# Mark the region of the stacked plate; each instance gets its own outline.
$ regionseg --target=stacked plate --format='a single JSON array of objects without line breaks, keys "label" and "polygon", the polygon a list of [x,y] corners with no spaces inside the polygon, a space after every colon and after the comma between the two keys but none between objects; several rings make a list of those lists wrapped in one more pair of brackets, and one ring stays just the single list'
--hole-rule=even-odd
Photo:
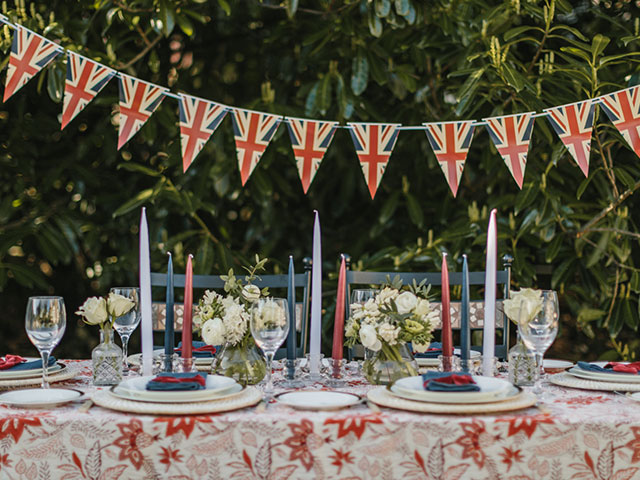
[{"label": "stacked plate", "polygon": [[155,376],[147,376],[131,378],[123,381],[118,385],[111,389],[111,394],[116,397],[128,400],[143,402],[168,403],[187,403],[208,401],[221,399],[227,396],[234,395],[242,391],[242,386],[237,383],[234,379],[218,375],[207,375],[207,381],[204,389],[198,390],[190,390],[154,391],[145,389],[148,383]]},{"label": "stacked plate", "polygon": [[[558,385],[567,387],[593,390],[614,391],[640,391],[640,375],[632,373],[612,372],[603,372],[584,369],[579,366],[574,366],[562,374],[555,375],[550,378],[551,382]],[[603,367],[608,362],[592,362],[596,365]]]},{"label": "stacked plate", "polygon": [[[0,387],[15,387],[41,384],[42,379],[42,368],[36,368],[27,370],[0,370]],[[76,374],[63,363],[58,362],[47,369],[49,383],[70,379]],[[27,361],[39,360],[36,358],[27,358]]]}]

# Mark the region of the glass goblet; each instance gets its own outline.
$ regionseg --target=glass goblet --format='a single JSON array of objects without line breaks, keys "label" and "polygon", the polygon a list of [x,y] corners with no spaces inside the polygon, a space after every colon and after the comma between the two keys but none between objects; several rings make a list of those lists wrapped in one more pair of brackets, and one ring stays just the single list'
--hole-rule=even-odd
[{"label": "glass goblet", "polygon": [[[518,330],[523,341],[526,347],[534,353],[536,361],[537,368],[541,370],[543,363],[543,355],[555,339],[558,330],[559,312],[557,295],[555,291],[547,290],[541,292],[542,298],[542,305],[540,311],[532,318],[525,318],[525,310],[521,305],[518,326]],[[543,396],[542,383],[541,375],[537,375],[533,393],[540,397]]]},{"label": "glass goblet", "polygon": [[256,344],[265,354],[267,361],[267,379],[264,392],[268,398],[273,394],[272,371],[272,364],[273,358],[277,350],[282,344],[286,338],[289,330],[289,313],[287,300],[282,298],[276,298],[269,297],[260,299],[254,303],[251,312],[251,319],[250,328]]},{"label": "glass goblet", "polygon": [[63,298],[55,296],[43,296],[39,297],[29,297],[25,317],[25,328],[29,339],[39,351],[42,359],[42,389],[48,389],[49,387],[47,372],[50,354],[61,339],[65,331],[66,325],[66,312]]},{"label": "glass goblet", "polygon": [[128,342],[131,335],[135,330],[139,324],[141,319],[140,306],[140,290],[136,287],[112,287],[109,292],[121,295],[133,301],[135,305],[130,311],[123,315],[114,319],[114,328],[120,336],[123,347],[123,375],[127,375],[129,371],[128,363],[127,359],[128,355]]}]

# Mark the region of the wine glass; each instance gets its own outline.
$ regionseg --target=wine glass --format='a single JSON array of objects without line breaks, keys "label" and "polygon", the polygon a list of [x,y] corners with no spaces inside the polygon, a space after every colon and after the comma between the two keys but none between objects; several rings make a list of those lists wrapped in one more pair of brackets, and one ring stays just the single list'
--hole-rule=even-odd
[{"label": "wine glass", "polygon": [[269,397],[273,394],[272,371],[272,360],[277,350],[286,339],[289,329],[289,313],[287,300],[282,298],[265,297],[254,302],[251,312],[251,332],[257,345],[265,354],[267,361],[267,381],[263,392]]},{"label": "wine glass", "polygon": [[[537,367],[542,372],[543,359],[543,355],[555,339],[558,329],[559,312],[557,294],[555,291],[549,290],[541,291],[542,299],[542,305],[540,310],[532,319],[524,318],[525,313],[521,302],[520,315],[518,326],[518,330],[523,341],[526,347],[534,353]],[[542,383],[542,375],[540,372],[536,379],[533,393],[541,397],[543,396]]]},{"label": "wine glass", "polygon": [[131,335],[135,330],[139,324],[141,319],[140,306],[140,289],[135,287],[112,287],[109,292],[124,296],[134,302],[135,306],[128,312],[124,315],[115,318],[114,324],[114,328],[120,336],[123,347],[123,375],[128,375],[129,369],[127,360],[128,354],[128,342]]},{"label": "wine glass", "polygon": [[42,389],[49,389],[47,373],[50,354],[61,339],[64,333],[66,326],[66,312],[63,298],[56,296],[42,296],[38,297],[29,297],[25,318],[25,329],[30,340],[39,351],[42,359]]}]

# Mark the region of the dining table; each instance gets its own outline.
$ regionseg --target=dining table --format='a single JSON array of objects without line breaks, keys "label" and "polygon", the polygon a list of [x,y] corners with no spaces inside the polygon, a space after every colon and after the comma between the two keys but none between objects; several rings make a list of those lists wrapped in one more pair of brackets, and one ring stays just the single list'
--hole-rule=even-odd
[{"label": "dining table", "polygon": [[[0,405],[0,479],[14,480],[23,479],[105,480],[110,479],[244,479],[281,480],[303,478],[326,479],[468,479],[629,479],[640,478],[640,403],[622,393],[564,388],[545,382],[548,398],[531,407],[516,411],[487,414],[426,414],[380,407],[366,400],[366,393],[374,387],[363,378],[357,361],[346,364],[345,385],[337,389],[362,396],[363,401],[345,410],[317,411],[290,408],[275,399],[235,411],[214,414],[174,415],[128,413],[103,408],[91,403],[90,398],[106,388],[93,387],[90,360],[64,360],[65,364],[77,373],[72,379],[52,384],[52,388],[70,388],[85,392],[83,398],[55,408],[37,409]],[[281,361],[274,362],[275,392],[282,392],[283,370]],[[328,388],[319,383],[305,388],[313,391]]]}]

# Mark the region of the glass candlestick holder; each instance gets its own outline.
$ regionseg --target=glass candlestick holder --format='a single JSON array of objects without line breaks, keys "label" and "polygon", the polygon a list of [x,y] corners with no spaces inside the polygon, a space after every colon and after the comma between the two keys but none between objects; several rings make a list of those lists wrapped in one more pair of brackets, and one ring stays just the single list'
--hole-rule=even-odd
[{"label": "glass candlestick holder", "polygon": [[287,359],[283,361],[283,372],[284,380],[281,385],[282,387],[292,389],[301,388],[305,386],[305,382],[300,379],[300,369],[296,368],[299,363],[296,359]]},{"label": "glass candlestick holder", "polygon": [[197,372],[196,361],[195,357],[188,358],[178,357],[173,359],[173,372],[182,372],[186,373]]},{"label": "glass candlestick holder", "polygon": [[343,359],[335,359],[331,358],[329,361],[328,377],[324,384],[332,388],[339,388],[343,387],[347,385],[345,378],[345,366],[347,362]]},{"label": "glass candlestick holder", "polygon": [[438,366],[438,371],[443,372],[461,372],[461,365],[460,358],[454,355],[450,356],[439,355],[438,358],[439,365]]}]

